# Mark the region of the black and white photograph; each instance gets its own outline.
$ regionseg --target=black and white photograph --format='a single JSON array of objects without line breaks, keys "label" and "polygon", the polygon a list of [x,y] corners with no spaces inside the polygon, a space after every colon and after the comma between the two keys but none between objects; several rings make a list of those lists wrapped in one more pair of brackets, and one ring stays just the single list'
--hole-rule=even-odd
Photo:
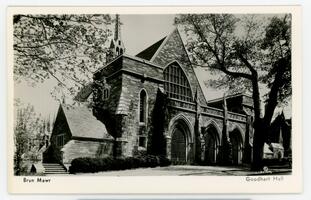
[{"label": "black and white photograph", "polygon": [[293,144],[295,134],[292,127],[293,68],[292,59],[293,52],[292,31],[293,17],[291,12],[268,13],[192,12],[153,13],[147,14],[116,12],[108,13],[49,13],[42,10],[42,14],[34,13],[14,13],[11,18],[12,34],[12,63],[13,94],[12,129],[12,171],[14,177],[22,177],[25,182],[39,181],[50,182],[49,178],[92,177],[180,177],[247,177],[245,181],[273,181],[286,179],[294,174],[294,157],[296,148]]}]

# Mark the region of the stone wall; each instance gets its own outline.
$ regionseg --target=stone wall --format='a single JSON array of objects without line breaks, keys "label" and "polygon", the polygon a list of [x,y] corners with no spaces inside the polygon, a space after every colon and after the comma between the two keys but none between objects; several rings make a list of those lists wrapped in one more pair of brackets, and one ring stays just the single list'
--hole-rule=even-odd
[{"label": "stone wall", "polygon": [[85,157],[100,158],[105,157],[112,156],[113,152],[113,140],[98,141],[82,140],[73,139],[66,143],[63,147],[61,151],[62,151],[62,162],[65,166],[70,164],[73,159],[80,157]]},{"label": "stone wall", "polygon": [[96,107],[106,110],[113,114],[115,113],[117,108],[121,93],[122,85],[122,78],[121,74],[118,74],[110,78],[108,78],[104,76],[97,79],[96,78],[97,81],[100,80],[106,79],[106,82],[105,87],[109,88],[109,96],[107,99],[103,99],[102,96],[102,92],[100,89],[102,88],[93,88],[93,90],[100,90],[95,92],[98,94],[93,97],[94,102]]},{"label": "stone wall", "polygon": [[[147,137],[150,129],[151,123],[152,111],[153,111],[157,95],[158,88],[162,85],[148,80],[143,80],[143,79],[124,74],[122,81],[122,86],[127,92],[126,97],[129,102],[127,115],[123,117],[125,121],[122,137],[125,137],[127,142],[124,150],[124,156],[130,156],[134,154],[134,152],[138,147],[138,141],[139,135]],[[147,94],[147,118],[145,123],[139,122],[139,112],[140,92],[144,89]]]},{"label": "stone wall", "polygon": [[201,130],[205,130],[211,126],[215,127],[219,135],[219,140],[222,141],[222,133],[224,125],[223,119],[221,118],[214,117],[210,116],[201,116],[200,119],[200,130],[202,135],[206,134]]},{"label": "stone wall", "polygon": [[189,112],[178,109],[171,108],[170,110],[169,108],[169,121],[175,120],[173,119],[176,117],[182,115],[186,117],[186,118],[190,123],[193,128],[195,124],[195,119],[196,113],[194,112]]},{"label": "stone wall", "polygon": [[[147,136],[148,132],[150,129],[151,114],[156,100],[157,91],[159,87],[163,87],[163,69],[131,58],[126,56],[123,56],[116,60],[121,60],[122,62],[117,61],[113,62],[121,65],[116,67],[119,71],[113,70],[113,66],[108,66],[102,70],[104,72],[98,72],[96,78],[98,80],[106,79],[107,86],[110,87],[110,95],[108,99],[104,100],[95,97],[95,103],[94,112],[95,116],[105,124],[108,131],[112,135],[118,140],[116,148],[117,156],[132,156],[137,148],[139,135]],[[146,90],[147,96],[147,115],[148,117],[145,123],[139,123],[139,96],[142,89]]]},{"label": "stone wall", "polygon": [[101,88],[93,88],[94,91],[96,91],[93,98],[94,102],[93,113],[95,117],[103,123],[105,124],[106,128],[110,135],[114,136],[112,137],[117,137],[121,134],[119,129],[120,125],[119,119],[115,114],[117,110],[122,90],[122,78],[121,74],[117,74],[114,76],[109,78],[105,77],[97,77],[98,79],[96,80],[101,80],[106,79],[106,82],[105,87],[109,87],[109,96],[107,99],[103,99],[102,96],[102,92],[103,92]]},{"label": "stone wall", "polygon": [[134,72],[138,74],[139,75],[144,76],[145,79],[151,78],[161,80],[163,81],[163,68],[145,63],[141,62],[142,61],[137,60],[124,56],[123,61],[123,65],[122,70],[126,70]]}]

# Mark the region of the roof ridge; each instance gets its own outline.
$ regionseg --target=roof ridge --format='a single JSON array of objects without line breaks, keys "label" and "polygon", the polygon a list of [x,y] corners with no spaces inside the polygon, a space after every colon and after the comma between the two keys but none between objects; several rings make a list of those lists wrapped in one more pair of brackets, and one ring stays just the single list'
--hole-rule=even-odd
[{"label": "roof ridge", "polygon": [[[252,98],[251,96],[246,94],[242,92],[239,92],[237,93],[226,95],[226,98],[231,98],[239,96],[244,96]],[[223,97],[217,97],[219,98],[212,99],[207,102],[210,103],[211,103],[223,100]]]},{"label": "roof ridge", "polygon": [[168,40],[176,30],[176,28],[178,32],[178,30],[176,26],[173,30],[173,31],[170,32],[165,38],[165,39],[159,47],[156,52],[155,52],[150,60],[152,63],[160,51],[167,42]]}]

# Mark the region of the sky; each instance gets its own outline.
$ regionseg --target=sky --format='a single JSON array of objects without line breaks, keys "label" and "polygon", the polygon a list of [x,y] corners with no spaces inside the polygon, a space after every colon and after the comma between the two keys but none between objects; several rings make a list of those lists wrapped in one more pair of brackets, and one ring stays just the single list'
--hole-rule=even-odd
[{"label": "sky", "polygon": [[[121,15],[120,17],[122,22],[121,35],[125,48],[125,53],[129,55],[135,55],[160,39],[167,35],[174,30],[175,26],[173,25],[174,19],[174,15],[144,15],[143,17],[140,15]],[[34,106],[36,112],[45,117],[55,117],[59,104],[50,94],[50,92],[56,83],[52,78],[43,83],[39,83],[34,87],[29,86],[26,82],[15,83],[15,98],[19,98],[25,104],[29,103]],[[208,100],[220,97],[222,96],[224,91],[212,89],[205,86],[204,81],[209,79],[210,74],[199,67],[194,67],[195,71],[206,98]]]}]

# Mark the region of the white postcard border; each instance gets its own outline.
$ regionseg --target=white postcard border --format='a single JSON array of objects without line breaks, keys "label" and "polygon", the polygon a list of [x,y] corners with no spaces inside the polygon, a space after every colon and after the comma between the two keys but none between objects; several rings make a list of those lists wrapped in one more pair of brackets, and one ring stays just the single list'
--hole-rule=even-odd
[{"label": "white postcard border", "polygon": [[[178,194],[235,193],[298,193],[302,192],[302,51],[301,34],[302,30],[301,23],[301,6],[270,6],[223,6],[199,7],[195,6],[179,7],[172,6],[146,7],[9,7],[7,11],[7,51],[8,81],[8,159],[8,189],[10,193],[60,193],[81,194],[83,193],[106,194]],[[225,13],[292,13],[292,84],[293,88],[292,101],[292,137],[293,153],[293,171],[292,175],[278,176],[271,176],[271,181],[247,181],[247,177],[241,176],[236,177],[232,176],[226,176],[222,177],[216,176],[193,176],[189,177],[161,176],[157,177],[147,176],[136,177],[76,176],[65,176],[43,177],[52,179],[49,183],[27,183],[23,182],[24,176],[13,176],[13,155],[14,151],[13,130],[13,90],[14,86],[13,79],[13,28],[12,19],[13,14],[40,14],[44,13],[63,14],[76,14],[80,13],[89,14],[91,13],[148,14],[197,13]],[[274,181],[273,177],[283,177],[283,181]],[[25,177],[37,179],[39,177]]]}]

